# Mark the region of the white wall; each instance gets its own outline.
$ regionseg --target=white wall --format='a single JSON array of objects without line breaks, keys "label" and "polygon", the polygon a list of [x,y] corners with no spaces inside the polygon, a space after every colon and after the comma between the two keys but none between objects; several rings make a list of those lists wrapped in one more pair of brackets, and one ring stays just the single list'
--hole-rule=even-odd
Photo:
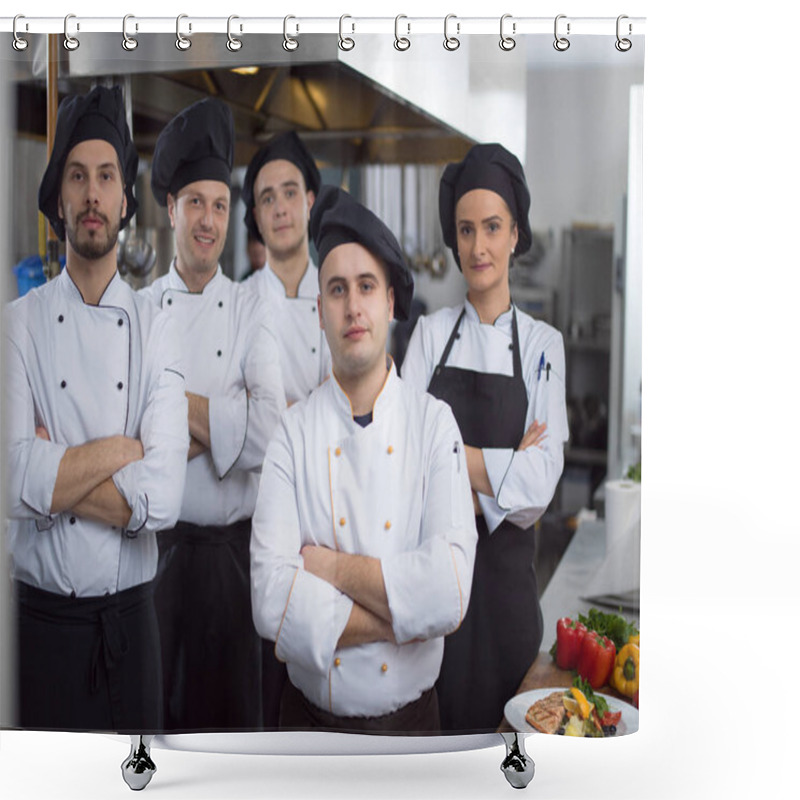
[{"label": "white wall", "polygon": [[641,67],[632,67],[592,65],[584,68],[562,69],[529,67],[527,77],[527,136],[526,173],[532,196],[531,224],[535,232],[553,230],[553,246],[536,271],[536,278],[545,285],[557,287],[561,255],[561,230],[577,222],[612,226],[627,187],[629,103],[630,86],[643,81]]}]

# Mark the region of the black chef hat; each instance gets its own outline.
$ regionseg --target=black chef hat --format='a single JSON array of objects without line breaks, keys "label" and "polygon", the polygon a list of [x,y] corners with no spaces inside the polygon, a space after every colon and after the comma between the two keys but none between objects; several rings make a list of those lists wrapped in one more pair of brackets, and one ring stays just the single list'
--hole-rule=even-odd
[{"label": "black chef hat", "polygon": [[225,103],[215,98],[205,98],[184,109],[167,124],[158,137],[153,157],[151,177],[152,191],[159,205],[166,206],[168,193],[175,196],[181,188],[195,181],[204,180],[220,181],[230,186],[234,155],[234,124],[231,110]]},{"label": "black chef hat", "polygon": [[316,195],[319,190],[321,182],[320,174],[313,158],[299,137],[293,130],[274,137],[255,154],[247,169],[242,190],[242,198],[246,207],[245,222],[249,232],[259,241],[263,243],[254,215],[254,192],[256,179],[262,167],[268,162],[281,159],[293,163],[301,172],[304,178],[307,190],[311,190]]},{"label": "black chef hat", "polygon": [[340,188],[326,185],[321,188],[312,208],[310,218],[310,233],[318,252],[320,268],[329,253],[339,245],[352,242],[360,244],[386,265],[390,283],[394,290],[395,319],[402,321],[408,319],[414,287],[413,280],[402,250],[394,235],[380,219]]},{"label": "black chef hat", "polygon": [[461,196],[474,189],[480,188],[493,191],[503,198],[517,224],[518,238],[515,255],[519,255],[528,251],[533,241],[528,217],[531,199],[521,164],[515,156],[498,143],[473,145],[462,162],[446,166],[440,184],[439,207],[441,226],[445,243],[453,252],[457,265],[461,268],[457,247],[455,216],[456,205]]},{"label": "black chef hat", "polygon": [[58,110],[54,145],[39,188],[38,207],[48,219],[59,239],[63,241],[65,237],[64,223],[58,214],[58,202],[64,165],[67,157],[75,146],[86,140],[99,139],[109,142],[114,148],[118,157],[126,192],[127,206],[125,215],[121,222],[121,228],[125,227],[136,212],[137,204],[134,195],[134,188],[138,165],[138,157],[128,129],[122,92],[119,86],[112,87],[96,86],[86,94],[68,96],[61,103]]}]

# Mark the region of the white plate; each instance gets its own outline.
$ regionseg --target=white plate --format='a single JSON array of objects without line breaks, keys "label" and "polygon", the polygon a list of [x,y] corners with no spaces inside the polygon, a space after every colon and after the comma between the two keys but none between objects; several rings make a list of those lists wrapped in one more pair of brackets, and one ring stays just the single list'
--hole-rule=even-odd
[{"label": "white plate", "polygon": [[[511,726],[519,732],[528,733],[541,733],[528,723],[525,718],[527,710],[537,701],[546,697],[554,692],[565,691],[567,687],[552,687],[532,690],[514,696],[506,703],[504,711],[506,719]],[[622,715],[615,735],[619,736],[637,732],[639,723],[638,709],[628,703],[612,697],[596,692],[596,695],[605,699],[611,712],[621,711]]]}]

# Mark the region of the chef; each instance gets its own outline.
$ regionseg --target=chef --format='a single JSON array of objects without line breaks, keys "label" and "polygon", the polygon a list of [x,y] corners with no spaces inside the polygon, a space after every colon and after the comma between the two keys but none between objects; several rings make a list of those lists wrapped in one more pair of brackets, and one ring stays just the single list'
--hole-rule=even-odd
[{"label": "chef", "polygon": [[466,302],[419,319],[403,362],[403,380],[446,401],[453,411],[465,443],[479,535],[469,615],[458,632],[447,640],[439,684],[443,729],[452,732],[493,731],[501,723],[505,702],[513,695],[539,651],[543,633],[534,564],[535,545],[534,525],[551,501],[563,468],[563,447],[568,437],[564,380],[564,347],[560,332],[520,311],[510,300],[509,271],[513,257],[527,251],[531,243],[529,192],[519,160],[499,144],[474,145],[462,162],[446,166],[440,185],[440,219],[445,243],[451,248],[467,287]]},{"label": "chef", "polygon": [[6,311],[6,343],[3,383],[8,465],[6,470],[11,566],[17,601],[18,725],[25,728],[151,732],[161,728],[161,663],[153,591],[157,562],[156,531],[173,526],[179,514],[189,440],[183,375],[173,322],[130,288],[117,273],[117,234],[135,214],[134,184],[138,159],[128,130],[121,88],[97,86],[85,95],[66,97],[59,107],[53,149],[39,189],[39,206],[66,247],[66,267],[58,277],[9,305]]},{"label": "chef", "polygon": [[[318,321],[317,304],[318,286],[316,266],[310,258],[308,228],[309,214],[320,186],[320,175],[313,158],[296,133],[286,132],[276,136],[259,149],[248,166],[242,189],[248,238],[266,248],[266,264],[242,284],[254,291],[267,306],[271,327],[278,341],[287,406],[307,397],[330,373],[330,351]],[[274,657],[274,642],[264,639],[262,651],[264,727],[272,729],[278,725],[280,699],[286,680],[286,666]]]},{"label": "chef", "polygon": [[320,257],[318,316],[332,354],[332,378],[285,412],[267,451],[254,519],[251,549],[253,608],[258,632],[276,642],[276,656],[287,663],[289,678],[282,699],[280,723],[283,728],[319,728],[368,732],[438,733],[439,719],[434,683],[439,673],[445,636],[459,627],[468,606],[476,534],[463,448],[458,429],[447,405],[402,383],[385,348],[390,319],[407,317],[414,285],[397,240],[381,221],[339,188],[323,186],[312,210],[310,228]]},{"label": "chef", "polygon": [[245,221],[249,234],[266,245],[267,263],[243,284],[253,290],[269,304],[271,323],[279,343],[287,404],[303,399],[327,377],[330,371],[330,352],[318,323],[316,299],[318,294],[317,271],[309,253],[308,222],[310,211],[320,187],[320,174],[312,157],[295,132],[287,132],[274,137],[255,154],[247,169],[242,190],[242,197],[246,208]]},{"label": "chef", "polygon": [[249,527],[266,446],[285,404],[277,345],[268,328],[265,309],[256,296],[224,275],[218,261],[228,230],[234,139],[233,117],[227,105],[213,97],[195,103],[176,115],[159,134],[153,157],[151,183],[156,202],[166,206],[175,235],[176,255],[167,274],[142,291],[175,321],[185,369],[191,443],[179,524],[159,534],[159,569],[156,598],[162,641],[165,690],[165,725],[166,729],[201,730],[255,729],[261,727],[261,644],[253,626],[249,582]]}]

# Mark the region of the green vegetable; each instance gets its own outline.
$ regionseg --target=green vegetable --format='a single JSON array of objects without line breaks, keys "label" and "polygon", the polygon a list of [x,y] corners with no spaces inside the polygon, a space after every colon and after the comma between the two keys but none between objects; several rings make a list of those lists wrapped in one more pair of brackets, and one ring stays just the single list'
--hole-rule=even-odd
[{"label": "green vegetable", "polygon": [[573,679],[573,685],[581,691],[589,702],[594,704],[598,717],[602,718],[605,713],[609,710],[606,700],[602,697],[595,694],[589,682],[578,675]]},{"label": "green vegetable", "polygon": [[595,608],[591,608],[587,615],[579,614],[578,618],[590,631],[594,631],[612,640],[619,651],[628,641],[629,637],[639,634],[638,629],[619,614],[603,612]]},{"label": "green vegetable", "polygon": [[637,462],[637,463],[629,468],[626,474],[626,478],[635,482],[641,483],[641,462]]}]

